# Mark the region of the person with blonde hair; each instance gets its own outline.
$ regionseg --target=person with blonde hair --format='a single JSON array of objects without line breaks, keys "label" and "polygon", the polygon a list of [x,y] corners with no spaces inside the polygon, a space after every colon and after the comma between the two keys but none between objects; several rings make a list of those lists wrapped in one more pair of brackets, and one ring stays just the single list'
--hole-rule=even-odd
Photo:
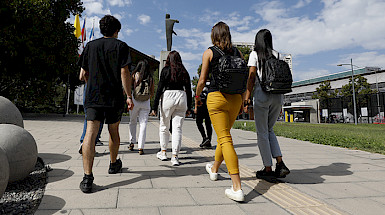
[{"label": "person with blonde hair", "polygon": [[228,25],[223,22],[219,22],[213,26],[211,33],[211,39],[214,46],[209,47],[203,54],[202,61],[202,68],[196,91],[195,101],[196,106],[200,106],[202,102],[199,96],[204,88],[207,79],[210,73],[211,75],[211,81],[207,98],[207,106],[213,127],[217,135],[217,145],[215,153],[215,160],[213,164],[210,163],[206,164],[206,170],[209,174],[211,180],[217,180],[219,168],[224,159],[232,181],[232,187],[225,190],[225,195],[229,198],[236,201],[244,201],[244,194],[241,188],[241,181],[239,173],[239,168],[238,157],[235,151],[230,131],[239,113],[242,108],[243,94],[230,94],[219,91],[217,79],[219,59],[223,56],[223,53],[243,58],[241,52],[236,48],[232,46],[230,30]]}]

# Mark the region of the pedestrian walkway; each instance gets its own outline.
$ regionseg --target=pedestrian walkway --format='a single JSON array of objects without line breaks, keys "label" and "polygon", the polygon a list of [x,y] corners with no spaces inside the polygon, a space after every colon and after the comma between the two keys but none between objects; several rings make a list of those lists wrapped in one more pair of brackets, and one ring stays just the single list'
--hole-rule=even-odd
[{"label": "pedestrian walkway", "polygon": [[[122,174],[108,175],[109,158],[107,125],[103,130],[101,139],[105,146],[96,146],[97,153],[94,164],[94,194],[84,194],[78,188],[83,175],[82,160],[77,150],[83,125],[83,117],[25,117],[24,122],[25,127],[34,137],[38,146],[39,156],[54,169],[49,174],[49,178],[44,197],[36,214],[159,214],[163,215],[168,214],[280,214],[383,214],[385,207],[385,156],[354,150],[314,144],[308,142],[278,137],[286,164],[292,172],[278,184],[272,184],[255,178],[255,172],[263,167],[257,146],[255,133],[232,129],[232,135],[239,159],[243,188],[247,200],[243,203],[237,203],[227,198],[223,192],[232,185],[224,164],[222,165],[218,181],[210,181],[204,167],[206,162],[213,161],[214,150],[203,150],[199,148],[201,138],[193,119],[187,119],[184,124],[182,146],[180,157],[181,165],[173,168],[170,161],[161,161],[156,158],[156,153],[159,149],[159,121],[155,118],[150,119],[147,130],[147,139],[144,155],[139,155],[137,150],[128,152],[128,118],[124,117],[120,129],[122,143],[119,155],[123,163]],[[213,140],[217,139],[214,132]]]}]

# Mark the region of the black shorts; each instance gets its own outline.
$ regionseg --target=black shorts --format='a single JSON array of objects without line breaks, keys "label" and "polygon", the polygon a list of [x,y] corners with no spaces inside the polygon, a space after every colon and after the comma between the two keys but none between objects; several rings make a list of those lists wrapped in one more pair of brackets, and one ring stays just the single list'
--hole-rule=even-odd
[{"label": "black shorts", "polygon": [[86,111],[87,111],[87,115],[86,120],[89,121],[94,121],[94,120],[98,121],[103,122],[106,124],[113,124],[117,122],[121,121],[122,115],[124,110],[122,106],[122,108],[117,108],[97,107],[88,107]]}]

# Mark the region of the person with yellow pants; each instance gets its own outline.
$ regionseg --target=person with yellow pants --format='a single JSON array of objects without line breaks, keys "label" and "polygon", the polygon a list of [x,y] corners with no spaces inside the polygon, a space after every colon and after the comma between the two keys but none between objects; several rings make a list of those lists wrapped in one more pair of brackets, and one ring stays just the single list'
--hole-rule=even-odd
[{"label": "person with yellow pants", "polygon": [[[236,201],[244,201],[244,194],[241,188],[241,183],[239,171],[238,157],[234,149],[233,142],[230,131],[242,107],[243,95],[241,94],[228,94],[220,92],[215,81],[215,75],[218,68],[219,60],[222,56],[221,52],[228,54],[232,54],[243,58],[243,57],[239,50],[232,46],[229,26],[223,22],[219,22],[212,27],[211,37],[213,45],[203,53],[201,74],[198,83],[195,95],[200,95],[204,87],[210,73],[212,78],[207,99],[207,106],[212,124],[217,135],[217,145],[215,153],[215,162],[206,164],[206,171],[210,174],[210,179],[214,181],[217,180],[218,174],[218,169],[224,159],[232,181],[232,187],[225,190],[225,195],[229,198]],[[197,108],[202,103],[199,96],[195,96],[195,104]]]}]

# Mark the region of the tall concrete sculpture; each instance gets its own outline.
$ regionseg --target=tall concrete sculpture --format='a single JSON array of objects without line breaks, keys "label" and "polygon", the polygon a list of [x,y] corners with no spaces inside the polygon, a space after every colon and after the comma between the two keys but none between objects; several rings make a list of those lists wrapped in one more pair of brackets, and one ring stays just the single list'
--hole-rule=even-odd
[{"label": "tall concrete sculpture", "polygon": [[173,27],[175,23],[179,23],[179,21],[177,20],[170,19],[170,14],[166,14],[165,25],[166,23],[166,31],[167,47],[167,51],[171,51],[172,43],[172,34],[175,33],[173,34],[178,35],[174,32]]}]

